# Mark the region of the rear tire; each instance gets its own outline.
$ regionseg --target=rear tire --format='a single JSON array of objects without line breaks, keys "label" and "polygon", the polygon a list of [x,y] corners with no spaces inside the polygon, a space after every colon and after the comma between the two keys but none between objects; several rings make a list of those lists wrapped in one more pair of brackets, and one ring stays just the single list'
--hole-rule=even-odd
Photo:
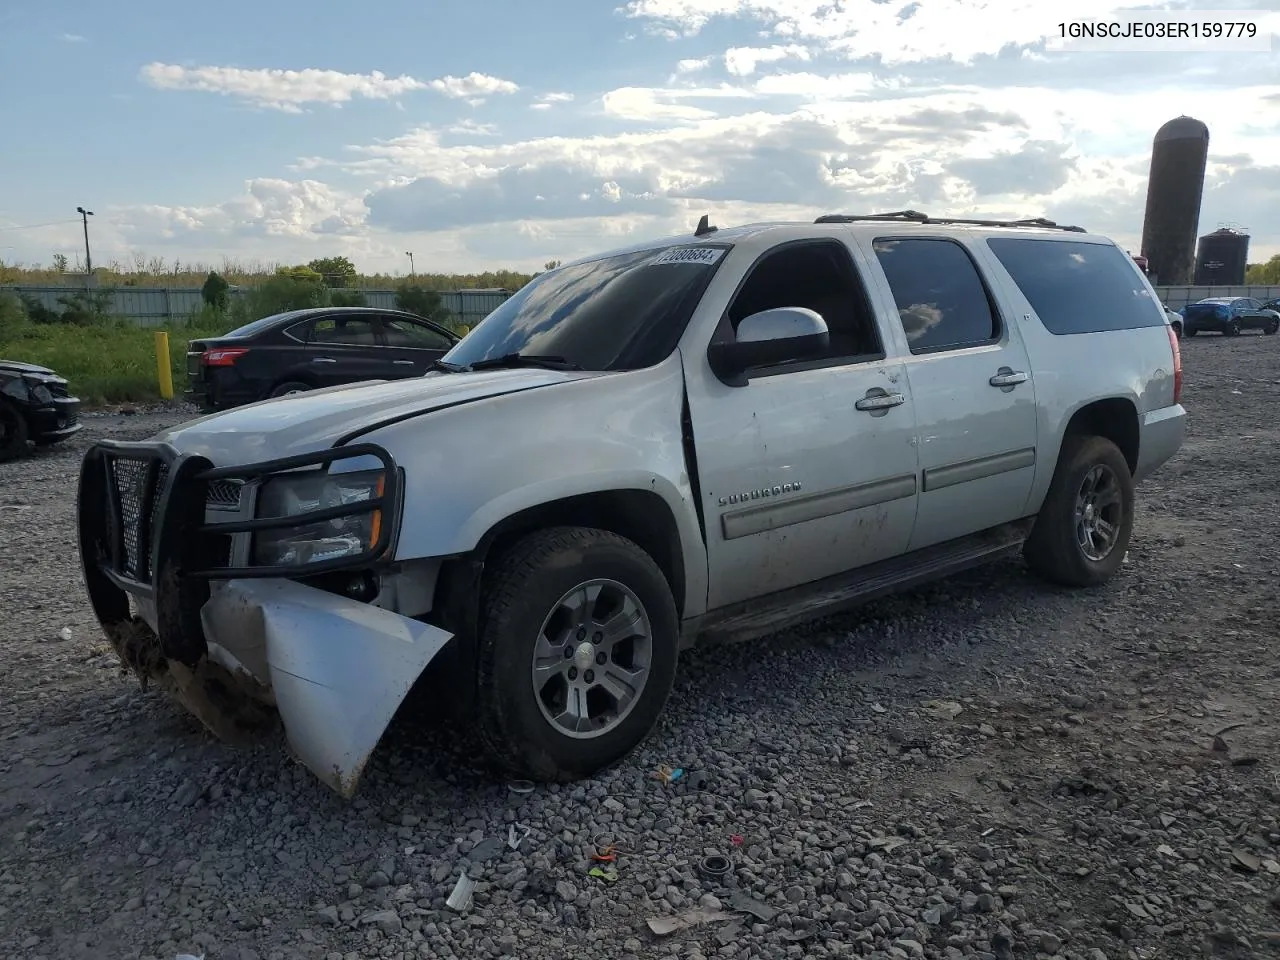
[{"label": "rear tire", "polygon": [[1280,320],[1273,320],[1270,325],[1265,328],[1265,333],[1268,335],[1275,335],[1279,329],[1280,331]]},{"label": "rear tire", "polygon": [[4,400],[0,400],[0,463],[11,461],[26,453],[28,438],[28,426],[22,413],[12,404]]},{"label": "rear tire", "polygon": [[1188,338],[1196,336],[1198,331],[1194,328],[1184,328],[1183,335]]},{"label": "rear tire", "polygon": [[312,390],[311,385],[300,381],[290,381],[279,384],[270,391],[268,395],[268,399],[298,394]]},{"label": "rear tire", "polygon": [[[1134,520],[1134,487],[1128,464],[1118,447],[1107,438],[1092,435],[1068,434],[1064,441],[1058,465],[1031,534],[1024,547],[1024,555],[1032,571],[1049,582],[1068,587],[1086,587],[1100,585],[1110,579],[1121,565],[1131,537]],[[1103,545],[1102,534],[1109,529],[1110,535]]]},{"label": "rear tire", "polygon": [[1183,338],[1183,327],[1181,323],[1174,322],[1171,325],[1174,331],[1176,338],[1180,340]]},{"label": "rear tire", "polygon": [[[479,734],[491,761],[507,775],[537,781],[562,782],[587,777],[622,760],[649,734],[663,709],[673,683],[678,657],[679,621],[671,590],[656,562],[635,543],[608,531],[562,526],[531,533],[501,553],[483,583],[478,633],[477,706]],[[572,733],[564,726],[574,706],[592,715]],[[627,704],[609,691],[633,691]]]}]

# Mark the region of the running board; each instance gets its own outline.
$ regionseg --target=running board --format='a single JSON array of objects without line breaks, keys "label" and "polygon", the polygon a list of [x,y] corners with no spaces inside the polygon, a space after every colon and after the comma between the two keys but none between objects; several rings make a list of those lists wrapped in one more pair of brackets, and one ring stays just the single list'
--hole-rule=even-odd
[{"label": "running board", "polygon": [[827,578],[713,611],[684,626],[685,645],[748,641],[859,605],[1013,555],[1020,551],[1034,523],[1034,516]]}]

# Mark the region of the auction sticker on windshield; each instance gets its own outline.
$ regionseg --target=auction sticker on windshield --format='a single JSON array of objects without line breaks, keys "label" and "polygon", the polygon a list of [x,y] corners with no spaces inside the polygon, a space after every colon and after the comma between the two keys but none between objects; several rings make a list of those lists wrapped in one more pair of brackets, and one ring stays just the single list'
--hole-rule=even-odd
[{"label": "auction sticker on windshield", "polygon": [[716,264],[725,252],[725,248],[705,246],[674,248],[666,251],[652,262],[653,264],[690,263],[708,265]]}]

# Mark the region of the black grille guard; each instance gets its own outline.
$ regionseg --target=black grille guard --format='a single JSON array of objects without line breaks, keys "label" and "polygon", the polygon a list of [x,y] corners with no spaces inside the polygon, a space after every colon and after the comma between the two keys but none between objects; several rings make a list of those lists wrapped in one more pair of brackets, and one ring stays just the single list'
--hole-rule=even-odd
[{"label": "black grille guard", "polygon": [[[206,648],[199,611],[210,595],[209,580],[240,578],[300,578],[349,569],[367,568],[392,554],[400,518],[402,490],[401,472],[388,452],[373,444],[359,444],[241,466],[215,468],[206,457],[183,453],[161,441],[101,441],[90,447],[82,461],[77,498],[78,543],[83,577],[95,614],[109,635],[130,620],[129,595],[154,602],[162,652],[192,666]],[[385,484],[380,497],[291,516],[206,523],[206,506],[212,492],[218,500],[226,480],[250,481],[305,467],[324,467],[334,461],[368,456],[378,459],[385,470]],[[315,563],[272,566],[231,567],[229,543],[232,534],[279,529],[376,510],[383,511],[377,539],[364,553]]]}]

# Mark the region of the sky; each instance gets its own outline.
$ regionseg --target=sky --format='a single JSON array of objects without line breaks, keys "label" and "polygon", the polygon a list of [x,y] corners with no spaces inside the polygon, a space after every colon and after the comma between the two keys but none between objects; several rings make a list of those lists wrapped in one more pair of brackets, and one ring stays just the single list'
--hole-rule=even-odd
[{"label": "sky", "polygon": [[[1048,42],[1065,18],[1041,0],[502,0],[371,0],[355,5],[229,0],[213,4],[7,0],[0,7],[0,261],[32,264],[84,257],[78,206],[88,207],[94,264],[164,258],[171,263],[297,263],[328,255],[348,255],[363,272],[408,273],[410,250],[419,273],[527,269],[690,230],[704,212],[718,225],[909,209],[940,216],[1031,217],[1078,223],[1138,252],[1152,136],[1164,121],[1186,113],[1208,124],[1211,144],[1199,233],[1230,223],[1252,233],[1251,262],[1280,253],[1280,39],[1270,52],[1061,51]],[[1260,9],[1280,34],[1280,0],[1201,1],[1195,11]],[[1115,3],[1075,0],[1073,18],[1108,15]]]}]

